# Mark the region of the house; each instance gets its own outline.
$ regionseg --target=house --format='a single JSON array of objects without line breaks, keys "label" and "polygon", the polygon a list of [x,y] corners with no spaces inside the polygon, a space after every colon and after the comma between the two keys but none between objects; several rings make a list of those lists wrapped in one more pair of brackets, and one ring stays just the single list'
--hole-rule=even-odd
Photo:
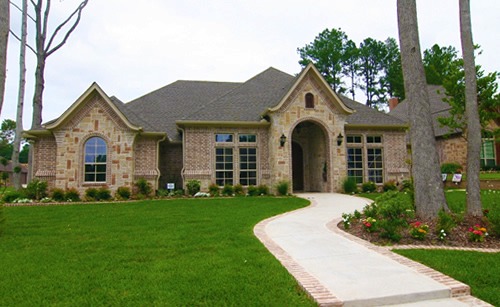
[{"label": "house", "polygon": [[[0,174],[4,173],[8,174],[8,177],[6,181],[6,186],[12,186],[13,182],[14,171],[12,161],[9,161],[6,165],[0,164]],[[20,165],[21,169],[20,174],[20,181],[21,185],[26,185],[27,183],[28,165],[23,163],[21,164]]]},{"label": "house", "polygon": [[32,173],[34,177],[48,182],[51,187],[78,189],[82,192],[89,187],[107,186],[113,191],[122,186],[132,187],[138,179],[145,178],[155,189],[165,188],[167,183],[174,183],[176,188],[182,188],[190,180],[199,180],[204,191],[212,182],[222,187],[226,184],[249,186],[263,184],[273,188],[279,181],[288,181],[293,191],[308,191],[329,192],[342,190],[342,182],[348,175],[360,183],[372,180],[378,184],[391,180],[400,180],[409,177],[406,143],[406,123],[395,117],[379,112],[333,92],[315,67],[311,64],[295,77],[271,67],[243,83],[195,81],[177,81],[127,103],[107,95],[95,82],[58,118],[43,125],[41,129],[26,131],[25,135],[33,145]]},{"label": "house", "polygon": [[[440,163],[458,163],[465,168],[467,161],[467,142],[461,130],[454,130],[450,131],[450,128],[443,126],[439,123],[438,118],[445,118],[450,116],[451,106],[444,100],[446,97],[445,90],[442,86],[434,85],[428,85],[427,89],[430,104],[436,142]],[[495,167],[500,165],[500,142],[491,137],[484,137],[482,141],[481,156],[481,167]],[[405,101],[398,103],[397,98],[392,98],[389,103],[389,114],[405,122],[409,122],[409,104]],[[493,120],[490,124],[490,128],[498,130],[498,126]]]}]

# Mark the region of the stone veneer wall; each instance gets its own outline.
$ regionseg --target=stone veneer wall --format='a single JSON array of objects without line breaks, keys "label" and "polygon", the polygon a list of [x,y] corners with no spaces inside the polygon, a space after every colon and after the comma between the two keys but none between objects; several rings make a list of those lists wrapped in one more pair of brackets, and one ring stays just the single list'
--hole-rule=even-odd
[{"label": "stone veneer wall", "polygon": [[436,140],[440,163],[459,163],[462,167],[466,168],[467,154],[467,142],[463,137],[459,136],[454,136],[447,138],[441,138]]},{"label": "stone veneer wall", "polygon": [[[341,191],[342,180],[346,175],[346,160],[344,143],[339,148],[335,140],[339,133],[345,135],[344,130],[345,120],[347,115],[338,110],[329,99],[324,87],[318,79],[308,74],[303,80],[294,90],[289,96],[279,110],[271,114],[272,124],[270,131],[270,161],[272,172],[271,185],[283,180],[291,182],[292,178],[291,151],[291,142],[294,128],[300,123],[306,121],[310,121],[314,123],[323,130],[327,161],[327,181],[322,188],[322,192]],[[314,108],[305,108],[305,96],[308,92],[314,95]],[[280,147],[278,140],[283,133],[287,137],[287,141],[284,147]],[[303,183],[307,186],[306,182]]]},{"label": "stone veneer wall", "polygon": [[160,142],[160,160],[159,164],[160,174],[161,174],[160,179],[159,188],[166,188],[166,183],[174,183],[177,190],[183,188],[182,174],[183,160],[182,143],[171,143],[166,141]]},{"label": "stone veneer wall", "polygon": [[[55,142],[44,138],[36,141],[34,172],[35,177],[46,181],[45,174],[53,175],[54,179],[48,180],[52,187],[57,187],[62,189],[75,188],[83,195],[87,188],[94,187],[107,186],[113,193],[118,187],[125,186],[133,188],[134,180],[140,177],[145,177],[156,189],[158,176],[157,163],[157,145],[158,137],[150,137],[138,136],[136,132],[130,130],[120,119],[110,106],[104,101],[102,97],[94,93],[88,97],[72,115],[59,127],[53,133]],[[107,144],[107,170],[106,183],[90,183],[84,182],[84,147],[86,140],[95,136],[103,138]],[[51,152],[46,156],[44,152]]]},{"label": "stone veneer wall", "polygon": [[[203,128],[197,128],[192,127],[184,129],[184,137],[185,147],[183,152],[184,156],[184,165],[183,176],[184,184],[190,180],[197,180],[201,181],[201,187],[202,191],[207,191],[210,184],[215,183],[215,147],[231,147],[235,149],[233,162],[235,172],[239,169],[239,156],[236,151],[239,146],[256,147],[258,158],[257,164],[258,168],[257,173],[258,178],[256,183],[261,184],[269,185],[270,172],[269,167],[268,135],[267,128],[215,128],[211,127]],[[230,143],[222,143],[216,144],[214,135],[218,133],[232,133],[234,136],[234,142]],[[257,134],[257,140],[256,144],[248,143],[238,144],[238,133],[249,134]],[[235,178],[234,184],[238,183],[236,180],[237,177],[235,173]]]}]

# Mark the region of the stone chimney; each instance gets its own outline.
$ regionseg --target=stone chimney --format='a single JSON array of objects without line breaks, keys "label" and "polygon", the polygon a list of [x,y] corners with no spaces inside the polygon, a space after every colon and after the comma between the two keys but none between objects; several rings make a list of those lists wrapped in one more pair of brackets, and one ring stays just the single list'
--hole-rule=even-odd
[{"label": "stone chimney", "polygon": [[400,100],[396,97],[395,97],[388,99],[389,107],[389,111],[391,111],[398,105],[399,101]]}]

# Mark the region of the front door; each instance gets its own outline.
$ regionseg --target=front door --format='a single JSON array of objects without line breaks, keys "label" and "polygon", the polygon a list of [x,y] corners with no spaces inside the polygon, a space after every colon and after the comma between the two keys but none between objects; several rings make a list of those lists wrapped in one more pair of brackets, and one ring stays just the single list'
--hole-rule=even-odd
[{"label": "front door", "polygon": [[292,173],[293,183],[293,192],[300,191],[304,191],[304,171],[303,152],[302,147],[296,142],[292,142],[292,169],[293,175]]}]

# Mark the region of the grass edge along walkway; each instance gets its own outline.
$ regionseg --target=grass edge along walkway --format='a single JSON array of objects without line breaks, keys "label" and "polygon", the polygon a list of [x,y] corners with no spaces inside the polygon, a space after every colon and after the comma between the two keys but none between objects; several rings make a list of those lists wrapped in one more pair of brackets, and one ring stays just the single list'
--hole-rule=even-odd
[{"label": "grass edge along walkway", "polygon": [[1,269],[0,290],[0,305],[220,305],[315,306],[314,302],[308,297],[295,280],[253,234],[254,225],[271,216],[307,206],[309,201],[297,198],[260,198],[251,198],[151,201],[110,204],[92,204],[63,206],[9,207],[4,208],[7,219],[5,232],[0,238]]}]

